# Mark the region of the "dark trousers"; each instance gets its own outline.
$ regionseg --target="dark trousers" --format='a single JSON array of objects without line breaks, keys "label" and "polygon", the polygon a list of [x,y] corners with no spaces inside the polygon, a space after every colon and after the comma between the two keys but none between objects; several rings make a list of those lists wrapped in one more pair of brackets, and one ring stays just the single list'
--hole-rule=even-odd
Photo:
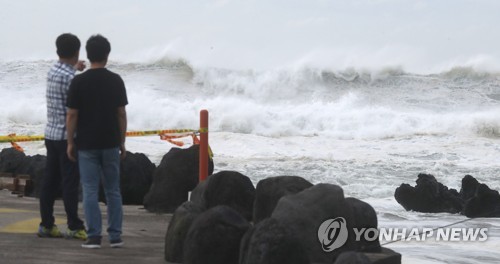
[{"label": "dark trousers", "polygon": [[40,210],[42,221],[40,225],[51,229],[55,221],[53,214],[53,209],[55,200],[62,189],[62,195],[64,206],[66,212],[68,228],[72,230],[80,229],[84,229],[83,221],[78,216],[78,210],[79,194],[78,189],[80,180],[77,163],[73,162],[69,160],[66,153],[67,147],[67,140],[49,140],[45,139],[45,144],[47,151],[46,173],[41,183],[40,194]]}]

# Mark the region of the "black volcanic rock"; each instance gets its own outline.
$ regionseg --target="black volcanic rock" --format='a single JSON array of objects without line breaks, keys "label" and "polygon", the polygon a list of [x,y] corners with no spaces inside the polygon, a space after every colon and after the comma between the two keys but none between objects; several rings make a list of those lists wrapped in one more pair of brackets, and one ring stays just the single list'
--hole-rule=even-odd
[{"label": "black volcanic rock", "polygon": [[[198,183],[199,177],[199,145],[194,145],[186,149],[176,148],[172,148],[168,153],[164,155],[160,164],[156,169],[153,175],[153,182],[149,191],[144,198],[144,206],[149,212],[170,213],[174,212],[177,207],[188,200],[188,192],[194,189]],[[209,161],[209,175],[212,174],[214,166],[211,158]]]},{"label": "black volcanic rock", "polygon": [[153,173],[156,167],[143,153],[135,153],[127,152],[126,158],[120,162],[120,181],[123,204],[132,205],[142,205],[143,203],[144,197],[151,187]]},{"label": "black volcanic rock", "polygon": [[500,197],[499,192],[495,190],[491,190],[487,185],[483,184],[479,184],[476,190],[475,195],[466,201],[463,212],[464,215],[471,218],[480,217],[500,217]]},{"label": "black volcanic rock", "polygon": [[463,201],[457,191],[453,189],[450,189],[437,181],[433,175],[427,174],[420,174],[419,173],[415,188],[407,184],[403,184],[395,190],[395,199],[407,210],[411,210],[420,212],[435,213],[441,212],[458,213],[462,211],[463,205]]},{"label": "black volcanic rock", "polygon": [[271,177],[261,180],[257,183],[253,213],[253,219],[254,223],[258,223],[264,219],[270,217],[280,198],[286,195],[298,193],[314,185],[303,178],[296,176],[279,176],[277,177]]},{"label": "black volcanic rock", "polygon": [[466,175],[462,180],[462,184],[460,192],[460,197],[465,201],[475,196],[476,195],[476,191],[478,187],[480,184],[474,177],[470,175]]},{"label": "black volcanic rock", "polygon": [[[341,253],[345,251],[354,250],[357,248],[353,226],[356,216],[349,202],[346,201],[342,188],[337,185],[320,183],[295,194],[285,196],[280,199],[273,212],[271,218],[277,219],[280,223],[289,228],[294,235],[299,238],[300,244],[307,254],[310,262],[326,263],[330,263]],[[344,237],[345,241],[332,251],[325,251],[322,244],[318,239],[318,228],[327,220],[341,219],[345,222],[346,233]]]},{"label": "black volcanic rock", "polygon": [[184,203],[176,209],[172,218],[168,226],[167,232],[165,238],[165,247],[164,256],[166,261],[177,263],[183,263],[184,247],[184,242],[186,238],[188,232],[191,226],[194,221],[204,210],[198,205],[189,201]]},{"label": "black volcanic rock", "polygon": [[226,205],[234,209],[246,219],[249,221],[252,219],[253,206],[255,197],[255,189],[249,177],[235,171],[221,171],[210,176],[207,183],[206,188],[203,194],[204,203],[208,209],[220,205]]},{"label": "black volcanic rock", "polygon": [[417,185],[413,187],[407,184],[403,184],[395,190],[395,199],[407,210],[411,210],[421,212],[436,213],[440,212],[457,213],[461,213],[468,217],[500,217],[500,195],[498,191],[490,189],[487,185],[481,183],[471,175],[464,176],[462,180],[462,185],[459,193],[454,189],[450,189],[437,181],[432,175],[426,174],[418,174]]},{"label": "black volcanic rock", "polygon": [[240,264],[252,264],[256,263],[269,264],[280,264],[284,263],[289,264],[310,264],[307,253],[300,242],[300,238],[294,235],[292,230],[275,218],[266,218],[247,231],[241,242],[240,255]]},{"label": "black volcanic rock", "polygon": [[184,264],[238,264],[239,258],[240,243],[244,235],[250,227],[250,223],[235,210],[228,206],[224,205],[220,205],[209,209],[197,216],[188,231],[184,244],[184,253],[183,258]]}]

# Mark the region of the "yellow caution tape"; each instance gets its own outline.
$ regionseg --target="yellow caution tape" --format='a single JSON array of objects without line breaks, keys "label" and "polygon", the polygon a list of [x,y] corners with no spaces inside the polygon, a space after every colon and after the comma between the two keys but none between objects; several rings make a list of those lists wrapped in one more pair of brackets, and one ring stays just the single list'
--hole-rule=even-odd
[{"label": "yellow caution tape", "polygon": [[44,136],[37,135],[31,136],[20,136],[12,135],[8,135],[6,136],[0,136],[0,143],[13,142],[20,142],[35,141],[39,141],[44,140]]},{"label": "yellow caution tape", "polygon": [[[188,129],[178,129],[160,130],[138,131],[130,131],[126,132],[126,137],[133,137],[153,135],[160,135],[162,139],[167,140],[173,144],[182,146],[182,144],[176,142],[171,140],[171,138],[185,137],[186,136],[193,135],[193,140],[195,144],[199,144],[199,140],[195,139],[196,137],[196,133],[208,133],[208,128],[204,127],[198,130]],[[10,134],[6,136],[0,136],[0,143],[10,143],[17,149],[22,152],[23,152],[22,148],[15,143],[17,142],[42,141],[45,139],[44,136],[38,135],[29,136],[25,135],[21,136],[17,136],[16,134]],[[208,150],[210,159],[214,158],[212,150],[208,145]],[[172,134],[183,134],[181,135],[175,136]]]},{"label": "yellow caution tape", "polygon": [[[126,132],[126,136],[132,137],[139,136],[158,135],[163,134],[167,134],[190,133],[195,133],[199,130],[187,129],[171,129],[169,130],[162,130],[140,131],[132,131]],[[14,134],[4,136],[0,136],[0,143],[16,142],[39,141],[43,141],[45,138],[41,135],[31,135],[33,136],[26,135],[18,136]]]},{"label": "yellow caution tape", "polygon": [[197,130],[187,129],[172,129],[168,130],[161,130],[141,131],[132,131],[126,132],[126,136],[132,137],[137,136],[157,135],[166,134],[172,134],[187,133],[191,133],[198,132]]}]

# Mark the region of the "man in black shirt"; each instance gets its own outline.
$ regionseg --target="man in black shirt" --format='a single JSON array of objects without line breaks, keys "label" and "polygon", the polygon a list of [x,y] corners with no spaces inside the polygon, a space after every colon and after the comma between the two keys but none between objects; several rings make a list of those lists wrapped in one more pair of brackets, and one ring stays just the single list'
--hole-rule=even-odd
[{"label": "man in black shirt", "polygon": [[[86,44],[87,56],[90,62],[90,69],[74,78],[70,86],[67,103],[68,110],[67,119],[68,144],[67,151],[68,157],[72,160],[76,160],[76,149],[80,168],[80,174],[83,191],[83,205],[87,227],[88,240],[81,246],[85,248],[101,248],[102,219],[98,201],[99,184],[102,176],[102,180],[107,203],[108,221],[107,231],[111,247],[120,247],[124,244],[121,238],[122,228],[122,201],[120,189],[120,158],[125,158],[125,136],[127,123],[125,107],[128,103],[124,82],[118,74],[112,72],[105,68],[111,48],[107,39],[100,35],[91,36]],[[76,140],[72,138],[76,132]]]}]

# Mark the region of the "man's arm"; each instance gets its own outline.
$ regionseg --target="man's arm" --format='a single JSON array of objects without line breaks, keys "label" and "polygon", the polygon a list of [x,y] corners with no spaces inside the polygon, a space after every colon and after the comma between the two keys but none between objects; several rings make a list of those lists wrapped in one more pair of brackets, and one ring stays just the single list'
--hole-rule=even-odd
[{"label": "man's arm", "polygon": [[120,156],[123,160],[125,158],[126,154],[125,142],[127,126],[127,117],[126,113],[125,106],[121,106],[123,107],[118,107],[117,114],[118,114],[118,118],[120,137]]},{"label": "man's arm", "polygon": [[73,161],[76,161],[76,154],[75,156],[76,149],[74,141],[74,137],[77,125],[78,117],[78,110],[76,109],[68,108],[66,121],[67,133],[67,144],[68,142],[67,150],[67,154],[69,159]]}]

